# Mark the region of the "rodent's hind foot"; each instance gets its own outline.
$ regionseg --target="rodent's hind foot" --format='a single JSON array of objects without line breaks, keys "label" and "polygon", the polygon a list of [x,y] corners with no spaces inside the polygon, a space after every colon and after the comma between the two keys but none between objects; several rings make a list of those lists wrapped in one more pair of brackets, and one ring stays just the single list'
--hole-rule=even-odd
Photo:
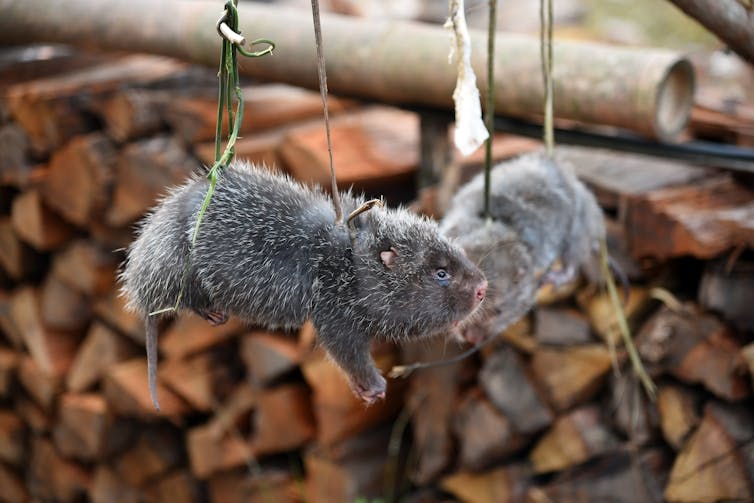
[{"label": "rodent's hind foot", "polygon": [[356,395],[364,402],[366,406],[371,406],[379,400],[384,400],[386,396],[386,382],[384,378],[378,374],[379,380],[371,385],[365,385],[358,383],[353,383],[353,388]]},{"label": "rodent's hind foot", "polygon": [[228,314],[224,312],[212,310],[213,311],[206,311],[202,310],[197,313],[204,318],[210,325],[214,326],[218,326],[223,324],[227,322],[229,318]]}]

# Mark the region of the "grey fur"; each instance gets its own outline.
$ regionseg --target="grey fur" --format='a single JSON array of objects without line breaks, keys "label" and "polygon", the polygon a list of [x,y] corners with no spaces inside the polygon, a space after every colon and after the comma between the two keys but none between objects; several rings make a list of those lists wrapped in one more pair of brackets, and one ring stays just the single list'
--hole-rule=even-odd
[{"label": "grey fur", "polygon": [[[143,315],[175,304],[185,273],[185,287],[179,309],[192,309],[211,321],[217,312],[236,315],[245,322],[274,329],[295,329],[310,318],[318,331],[318,341],[347,375],[356,393],[369,403],[384,395],[385,383],[369,353],[369,343],[374,336],[398,340],[446,333],[478,307],[477,290],[486,283],[481,272],[465,256],[462,250],[440,235],[436,223],[401,209],[373,209],[356,217],[351,238],[346,227],[334,224],[334,212],[329,197],[285,177],[240,162],[226,169],[204,216],[195,246],[189,246],[201,202],[209,185],[206,179],[197,177],[174,189],[142,223],[138,237],[130,247],[121,279],[128,306]],[[358,207],[364,200],[347,193],[341,195],[345,214]],[[452,277],[445,287],[434,277],[438,268],[445,268]],[[157,352],[149,354],[150,380],[152,385]],[[390,268],[380,259],[383,251],[395,260]]]},{"label": "grey fur", "polygon": [[[569,169],[538,152],[498,164],[491,172],[490,222],[483,219],[483,198],[484,178],[481,174],[462,187],[454,197],[441,225],[441,231],[466,250],[470,258],[476,261],[489,280],[490,286],[483,321],[467,327],[464,336],[474,342],[493,333],[499,333],[529,311],[534,306],[537,288],[544,282],[559,284],[573,279],[579,270],[585,272],[592,281],[599,281],[597,261],[600,240],[605,235],[603,215],[594,197]],[[555,270],[551,267],[559,259],[563,268]]]}]

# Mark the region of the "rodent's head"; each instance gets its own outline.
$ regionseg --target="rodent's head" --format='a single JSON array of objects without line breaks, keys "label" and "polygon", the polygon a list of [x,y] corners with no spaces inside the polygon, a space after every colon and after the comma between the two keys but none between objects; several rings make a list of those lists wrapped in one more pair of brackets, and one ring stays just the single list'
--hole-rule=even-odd
[{"label": "rodent's head", "polygon": [[363,308],[377,315],[380,335],[397,338],[426,336],[449,332],[479,307],[486,293],[487,283],[483,273],[466,256],[462,249],[443,236],[434,222],[402,209],[394,210],[374,209],[359,217],[352,242],[354,253],[354,265],[359,286],[360,302]]}]

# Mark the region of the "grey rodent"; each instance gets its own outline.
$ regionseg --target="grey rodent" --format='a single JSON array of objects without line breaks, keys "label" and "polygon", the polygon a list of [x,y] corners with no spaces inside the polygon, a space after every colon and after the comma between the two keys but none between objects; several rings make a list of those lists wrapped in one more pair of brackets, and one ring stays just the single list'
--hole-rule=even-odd
[{"label": "grey rodent", "polygon": [[[554,162],[542,153],[536,152],[496,165],[491,172],[490,221],[486,221],[483,215],[484,178],[481,173],[458,191],[441,223],[442,232],[464,248],[487,276],[490,286],[484,309],[484,322],[466,327],[462,336],[473,343],[492,333],[499,333],[525,314],[534,306],[537,289],[544,283],[561,284],[573,279],[580,270],[592,281],[600,281],[597,259],[601,240],[605,233],[603,215],[593,195],[563,163]],[[557,270],[552,267],[559,258],[562,267]]]},{"label": "grey rodent", "polygon": [[[210,182],[197,175],[181,186],[174,188],[142,223],[137,238],[129,248],[121,279],[128,306],[145,316],[150,389],[155,407],[159,409],[155,390],[157,317],[147,314],[174,305],[184,283],[179,309],[193,310],[214,324],[224,322],[230,313],[249,323],[276,329],[295,329],[310,319],[318,331],[318,341],[348,377],[354,392],[368,404],[384,397],[386,382],[377,370],[369,352],[369,343],[374,336],[397,340],[448,333],[476,309],[484,298],[487,283],[481,271],[465,257],[464,252],[440,234],[436,223],[401,209],[373,209],[354,218],[351,229],[336,222],[330,198],[318,189],[310,189],[287,177],[242,163],[234,163],[225,170],[203,219],[194,248],[190,244],[198,213]],[[361,205],[364,200],[347,193],[341,195],[345,215]]]}]

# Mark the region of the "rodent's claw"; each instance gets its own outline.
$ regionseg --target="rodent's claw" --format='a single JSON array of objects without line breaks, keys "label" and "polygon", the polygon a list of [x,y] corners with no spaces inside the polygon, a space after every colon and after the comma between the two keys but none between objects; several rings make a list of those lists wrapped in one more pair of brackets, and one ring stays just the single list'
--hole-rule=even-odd
[{"label": "rodent's claw", "polygon": [[202,313],[202,316],[207,320],[210,325],[214,326],[218,326],[223,324],[227,322],[229,318],[228,314],[220,311],[210,311]]}]

